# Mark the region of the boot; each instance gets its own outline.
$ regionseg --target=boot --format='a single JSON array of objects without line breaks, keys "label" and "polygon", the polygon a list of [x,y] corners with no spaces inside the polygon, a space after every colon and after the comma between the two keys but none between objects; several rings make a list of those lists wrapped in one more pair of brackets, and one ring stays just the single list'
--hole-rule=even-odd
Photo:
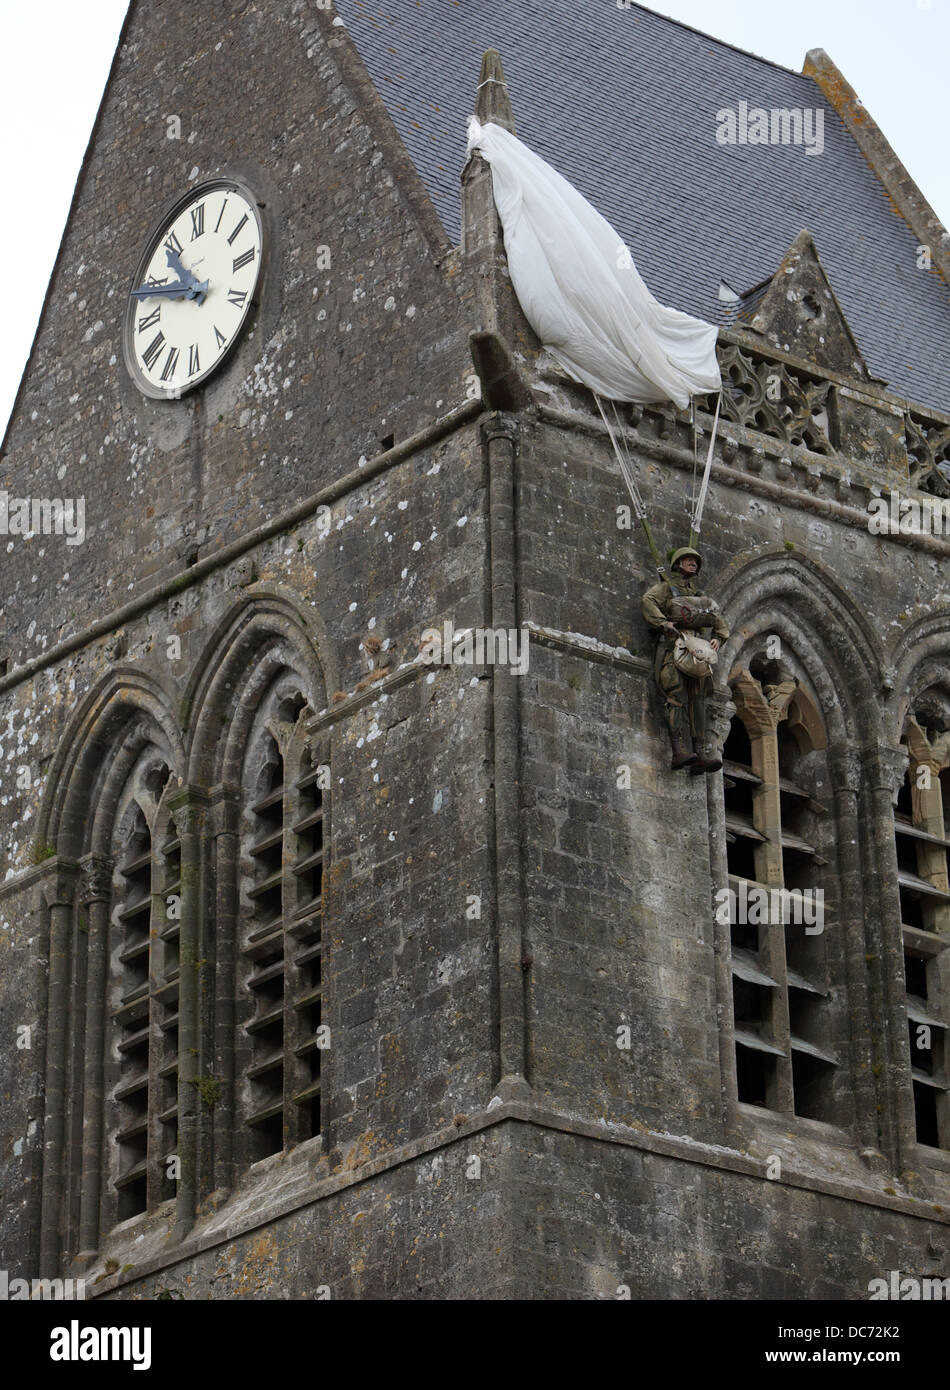
[{"label": "boot", "polygon": [[691,775],[701,775],[715,772],[722,768],[722,760],[715,755],[708,757],[703,750],[701,740],[694,738],[693,743],[695,751],[695,760],[690,769]]},{"label": "boot", "polygon": [[688,751],[682,739],[678,734],[671,731],[670,737],[672,752],[671,770],[677,770],[696,761],[695,753]]}]

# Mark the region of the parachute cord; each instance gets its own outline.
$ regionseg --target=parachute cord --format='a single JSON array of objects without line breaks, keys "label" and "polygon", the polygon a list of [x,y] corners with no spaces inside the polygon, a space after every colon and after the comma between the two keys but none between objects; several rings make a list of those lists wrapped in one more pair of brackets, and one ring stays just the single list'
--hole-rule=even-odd
[{"label": "parachute cord", "polygon": [[667,577],[647,516],[646,507],[634,476],[632,464],[624,442],[622,445],[622,431],[614,403],[613,410],[616,427],[616,433],[608,419],[599,396],[595,391],[593,394],[612,445],[619,466],[633,503],[634,512],[641,524],[652,556],[657,574],[663,579]]},{"label": "parachute cord", "polygon": [[690,545],[694,545],[699,536],[703,512],[707,494],[722,399],[721,390],[717,397],[717,401],[700,492],[691,519]]},{"label": "parachute cord", "polygon": [[693,455],[693,470],[689,496],[689,501],[694,513],[697,496],[696,487],[696,477],[698,465],[698,432],[696,423],[695,404],[695,397],[690,397],[690,413]]},{"label": "parachute cord", "polygon": [[623,429],[617,409],[616,402],[611,400],[611,406],[617,438],[619,439],[626,465],[627,474],[632,479],[642,506],[643,514],[646,515],[646,508],[635,477],[633,461],[624,436]]},{"label": "parachute cord", "polygon": [[631,467],[629,457],[619,441],[620,433],[619,422],[616,415],[616,409],[614,405],[614,415],[618,425],[616,434],[605,413],[600,397],[594,393],[601,416],[610,439],[623,477],[633,502],[635,514],[642,521],[646,515],[646,509]]}]

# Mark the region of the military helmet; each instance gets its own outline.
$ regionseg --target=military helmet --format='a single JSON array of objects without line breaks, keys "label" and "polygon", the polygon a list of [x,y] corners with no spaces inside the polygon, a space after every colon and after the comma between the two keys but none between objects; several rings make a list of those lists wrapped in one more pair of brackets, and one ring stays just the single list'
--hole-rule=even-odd
[{"label": "military helmet", "polygon": [[671,557],[670,565],[674,570],[678,565],[679,561],[687,557],[693,557],[697,562],[697,572],[702,568],[702,557],[700,553],[689,545],[676,550]]}]

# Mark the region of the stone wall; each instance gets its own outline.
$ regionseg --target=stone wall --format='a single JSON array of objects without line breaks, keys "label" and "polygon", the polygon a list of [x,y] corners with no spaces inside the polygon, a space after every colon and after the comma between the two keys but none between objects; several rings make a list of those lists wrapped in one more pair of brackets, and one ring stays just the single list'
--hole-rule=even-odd
[{"label": "stone wall", "polygon": [[[132,6],[84,168],[29,363],[4,443],[0,477],[11,496],[86,498],[86,541],[77,549],[58,536],[19,542],[4,556],[3,657],[19,665],[209,553],[381,452],[384,439],[402,440],[464,398],[464,377],[471,369],[460,321],[460,297],[449,248],[433,215],[424,216],[406,185],[405,156],[388,120],[366,106],[352,69],[337,62],[328,14],[306,2],[257,7],[219,2],[201,8]],[[147,238],[166,209],[191,187],[223,173],[243,178],[262,201],[267,242],[261,300],[234,358],[202,391],[179,402],[147,401],[135,388],[122,362],[121,333],[128,287]],[[181,119],[181,139],[166,139],[172,116]]]},{"label": "stone wall", "polygon": [[894,1270],[920,1278],[946,1275],[947,1228],[898,1199],[883,1197],[875,1204],[835,1183],[768,1182],[759,1164],[682,1141],[645,1138],[618,1125],[599,1130],[537,1107],[530,1117],[515,1103],[472,1118],[458,1132],[432,1134],[423,1153],[417,1145],[393,1155],[388,1166],[368,1164],[366,1178],[347,1185],[315,1184],[311,1200],[281,1214],[272,1192],[240,1219],[208,1221],[205,1251],[142,1261],[139,1269],[101,1278],[99,1289],[105,1298],[209,1298],[630,1300],[774,1299],[863,1301],[869,1297],[869,1282]]},{"label": "stone wall", "polygon": [[[56,1247],[56,1164],[81,1142],[81,1108],[50,1116],[50,1094],[82,1095],[87,943],[70,907],[99,770],[76,762],[98,726],[141,706],[165,728],[182,786],[207,791],[218,769],[231,706],[206,696],[246,617],[257,614],[312,655],[324,703],[306,721],[332,765],[323,1005],[333,1039],[325,1060],[321,1135],[243,1171],[228,1191],[200,1177],[193,1226],[174,1228],[174,1201],[105,1232],[87,1276],[106,1297],[200,1297],[600,1298],[715,1297],[863,1298],[873,1276],[946,1271],[949,1160],[912,1142],[892,810],[905,714],[923,687],[948,685],[946,541],[868,534],[866,501],[894,478],[901,408],[842,388],[849,434],[868,448],[814,451],[733,414],[723,422],[702,538],[707,575],[731,625],[712,714],[719,739],[729,721],[727,677],[776,632],[818,701],[829,730],[826,841],[841,912],[831,920],[844,1104],[832,1123],[771,1114],[736,1101],[727,941],[712,919],[712,893],[724,880],[726,840],[720,781],[672,776],[639,595],[653,573],[636,523],[617,525],[628,498],[591,399],[545,368],[511,294],[483,166],[473,160],[463,182],[465,244],[450,249],[345,36],[311,4],[191,10],[133,5],[4,451],[4,485],[16,494],[86,495],[89,536],[80,548],[40,536],[11,549],[0,699],[0,834],[9,854],[0,881],[0,1182],[5,1193],[2,1259],[12,1272],[36,1275],[40,1227]],[[152,217],[194,181],[234,172],[262,191],[272,250],[253,328],[224,372],[192,401],[146,403],[124,374],[119,333],[124,293]],[[660,543],[683,542],[694,445],[686,415],[652,408],[624,413],[626,434]],[[423,628],[498,624],[528,627],[530,668],[426,666],[418,657]],[[198,1113],[201,1144],[218,1142],[230,1104]],[[362,642],[371,634],[382,646],[372,672]],[[178,113],[183,139],[166,140],[166,115]],[[470,328],[508,337],[473,348]],[[253,48],[255,82],[240,81]],[[216,884],[204,883],[213,925]]]}]

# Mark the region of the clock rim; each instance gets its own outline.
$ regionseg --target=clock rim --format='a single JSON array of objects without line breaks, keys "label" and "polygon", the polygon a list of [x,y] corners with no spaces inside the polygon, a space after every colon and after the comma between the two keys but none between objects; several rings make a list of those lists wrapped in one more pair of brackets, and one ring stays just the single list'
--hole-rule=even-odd
[{"label": "clock rim", "polygon": [[[145,249],[140,257],[126,292],[126,304],[123,317],[122,343],[125,366],[134,384],[140,393],[153,400],[176,401],[205,385],[226,363],[242,338],[255,311],[259,306],[265,272],[266,252],[266,238],[264,221],[261,212],[264,205],[244,181],[229,175],[222,175],[198,184],[171,204],[153,225],[145,241]],[[139,284],[162,236],[172,222],[203,193],[209,193],[221,188],[232,189],[244,198],[256,219],[261,246],[257,276],[243,318],[228,346],[217,361],[192,383],[173,389],[159,388],[145,378],[135,357],[132,339],[137,302],[131,298],[131,290]]]}]

